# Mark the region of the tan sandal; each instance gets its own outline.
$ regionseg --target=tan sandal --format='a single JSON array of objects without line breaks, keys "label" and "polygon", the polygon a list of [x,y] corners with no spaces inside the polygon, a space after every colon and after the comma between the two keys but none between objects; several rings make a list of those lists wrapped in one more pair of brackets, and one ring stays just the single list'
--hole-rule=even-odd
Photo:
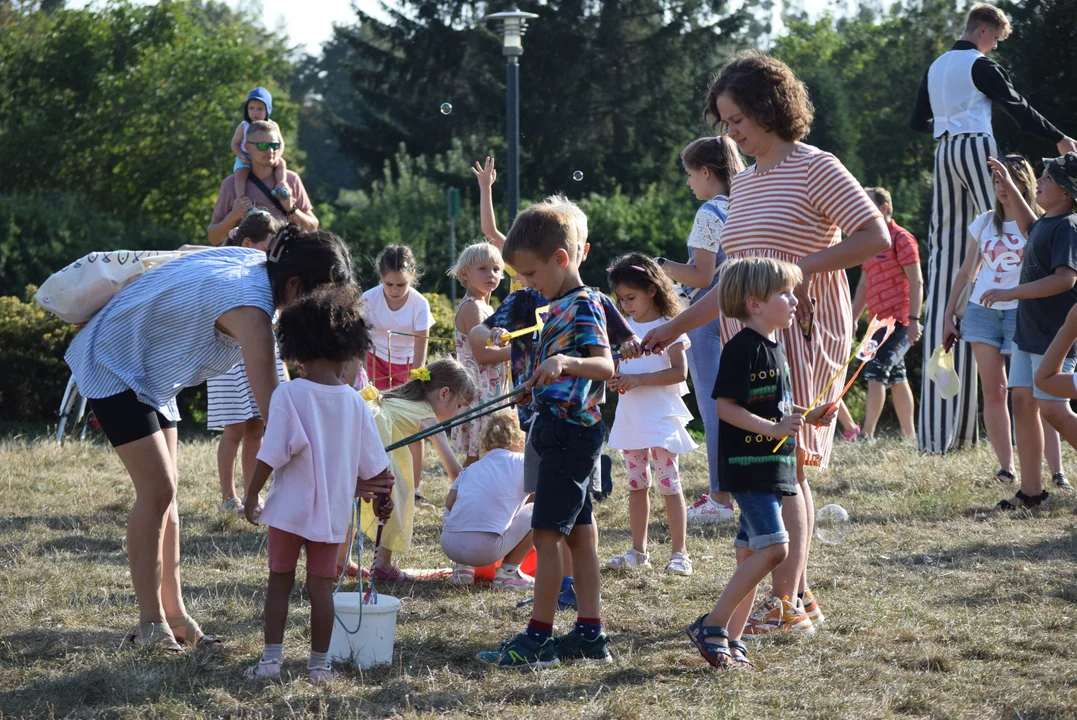
[{"label": "tan sandal", "polygon": [[181,652],[182,648],[168,625],[158,622],[142,622],[135,626],[124,638],[122,647],[134,647],[138,648],[157,647],[172,652]]},{"label": "tan sandal", "polygon": [[[188,615],[181,616],[171,616],[167,618],[168,625],[175,636],[176,641],[183,645],[220,645],[224,642],[216,637],[205,635],[196,621]],[[182,637],[175,632],[182,631]],[[188,639],[193,635],[194,641]]]}]

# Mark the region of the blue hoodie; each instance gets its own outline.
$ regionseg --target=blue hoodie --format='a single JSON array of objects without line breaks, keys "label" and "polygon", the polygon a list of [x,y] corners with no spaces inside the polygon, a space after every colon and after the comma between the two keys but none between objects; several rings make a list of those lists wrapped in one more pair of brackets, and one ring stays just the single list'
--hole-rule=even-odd
[{"label": "blue hoodie", "polygon": [[267,113],[266,120],[270,119],[272,114],[272,96],[266,88],[260,86],[250,91],[244,104],[244,117],[247,122],[251,122],[247,109],[247,104],[252,100],[260,100],[265,104]]}]

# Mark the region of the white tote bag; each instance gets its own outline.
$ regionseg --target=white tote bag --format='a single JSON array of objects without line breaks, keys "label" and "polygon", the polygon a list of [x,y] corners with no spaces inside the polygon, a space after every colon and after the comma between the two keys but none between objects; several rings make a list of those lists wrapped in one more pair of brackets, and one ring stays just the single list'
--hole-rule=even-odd
[{"label": "white tote bag", "polygon": [[180,251],[159,251],[155,250],[139,251],[118,250],[107,252],[93,252],[77,260],[49,277],[39,288],[33,299],[43,308],[70,323],[86,323],[113,297],[126,286],[150,270],[185,254]]}]

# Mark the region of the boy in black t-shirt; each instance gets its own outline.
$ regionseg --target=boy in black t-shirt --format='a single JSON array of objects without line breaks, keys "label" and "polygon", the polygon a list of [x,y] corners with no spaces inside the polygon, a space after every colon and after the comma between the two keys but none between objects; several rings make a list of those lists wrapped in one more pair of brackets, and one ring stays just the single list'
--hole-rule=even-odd
[{"label": "boy in black t-shirt", "polygon": [[[790,373],[783,348],[775,340],[776,330],[791,327],[797,303],[793,290],[803,277],[798,266],[765,258],[749,258],[724,264],[717,295],[722,314],[744,322],[744,328],[724,346],[713,393],[719,419],[719,478],[721,491],[730,491],[740,510],[740,529],[735,541],[738,566],[711,612],[700,616],[686,631],[705,659],[716,667],[726,668],[731,661],[749,664],[745,646],[740,640],[759,582],[787,557],[789,538],[782,521],[782,497],[797,494],[795,436],[805,423],[828,424],[834,420],[834,409],[826,406],[807,412],[793,404]],[[766,598],[781,626],[810,632],[814,629],[806,614],[786,598]],[[775,445],[786,435],[789,439],[775,452]]]}]

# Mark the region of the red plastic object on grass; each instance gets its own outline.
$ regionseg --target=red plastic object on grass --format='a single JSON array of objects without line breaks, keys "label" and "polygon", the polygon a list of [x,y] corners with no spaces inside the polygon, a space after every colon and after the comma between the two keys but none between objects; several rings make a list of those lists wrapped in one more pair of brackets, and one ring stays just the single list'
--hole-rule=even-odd
[{"label": "red plastic object on grass", "polygon": [[[501,559],[493,564],[475,569],[475,576],[476,580],[488,582],[492,582],[494,578],[496,570],[502,563]],[[520,571],[527,575],[533,576],[536,568],[536,550],[532,548],[522,562],[520,566]]]}]

